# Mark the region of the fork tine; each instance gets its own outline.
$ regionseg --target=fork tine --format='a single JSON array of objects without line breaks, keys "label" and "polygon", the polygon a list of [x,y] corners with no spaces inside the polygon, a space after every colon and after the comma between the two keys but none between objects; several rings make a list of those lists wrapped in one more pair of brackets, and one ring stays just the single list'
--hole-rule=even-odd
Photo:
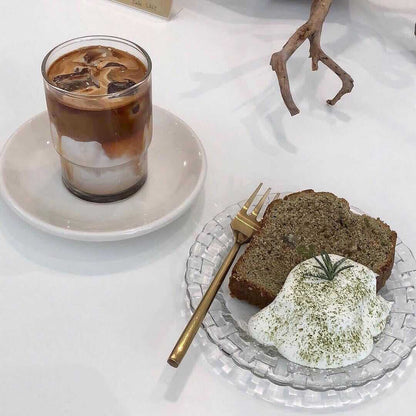
[{"label": "fork tine", "polygon": [[276,193],[276,194],[273,200],[274,201],[280,198],[280,193]]},{"label": "fork tine", "polygon": [[257,216],[259,213],[270,192],[271,190],[271,188],[268,188],[267,190],[252,212],[252,216],[253,215],[257,217]]},{"label": "fork tine", "polygon": [[242,209],[245,212],[247,212],[248,208],[250,207],[258,193],[260,189],[263,185],[263,183],[260,183],[256,189],[253,193],[245,203]]}]

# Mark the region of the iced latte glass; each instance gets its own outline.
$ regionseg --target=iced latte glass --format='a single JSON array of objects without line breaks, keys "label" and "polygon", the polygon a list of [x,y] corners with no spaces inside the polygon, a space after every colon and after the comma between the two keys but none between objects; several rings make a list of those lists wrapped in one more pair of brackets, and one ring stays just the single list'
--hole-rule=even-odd
[{"label": "iced latte glass", "polygon": [[108,36],[89,36],[74,39],[58,45],[47,54],[42,63],[42,72],[53,143],[61,161],[63,183],[74,194],[81,198],[95,202],[109,202],[126,198],[138,190],[145,183],[147,175],[147,151],[152,135],[151,62],[149,55],[139,46],[127,40]]}]

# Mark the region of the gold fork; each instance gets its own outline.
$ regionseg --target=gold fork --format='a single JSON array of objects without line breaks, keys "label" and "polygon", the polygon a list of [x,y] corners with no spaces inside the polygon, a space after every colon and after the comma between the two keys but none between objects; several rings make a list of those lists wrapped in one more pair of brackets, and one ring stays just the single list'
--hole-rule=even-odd
[{"label": "gold fork", "polygon": [[267,188],[267,190],[251,213],[247,213],[263,184],[261,182],[241,209],[233,219],[231,223],[235,241],[233,246],[223,262],[221,266],[190,320],[181,335],[171,353],[167,362],[174,367],[178,367],[192,342],[212,302],[237,254],[241,245],[249,241],[254,233],[260,228],[260,222],[258,219],[259,214],[272,188]]}]

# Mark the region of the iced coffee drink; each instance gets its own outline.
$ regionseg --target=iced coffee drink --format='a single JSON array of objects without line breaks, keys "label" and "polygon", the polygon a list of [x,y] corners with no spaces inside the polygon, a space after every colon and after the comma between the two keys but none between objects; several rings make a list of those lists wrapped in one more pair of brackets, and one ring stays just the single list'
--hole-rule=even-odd
[{"label": "iced coffee drink", "polygon": [[151,61],[146,52],[137,45],[119,38],[90,36],[66,42],[51,51],[46,57],[42,65],[47,105],[50,121],[51,133],[55,148],[61,160],[63,182],[70,191],[81,198],[96,202],[107,202],[122,199],[136,192],[146,182],[147,172],[147,151],[152,135],[151,68]]}]

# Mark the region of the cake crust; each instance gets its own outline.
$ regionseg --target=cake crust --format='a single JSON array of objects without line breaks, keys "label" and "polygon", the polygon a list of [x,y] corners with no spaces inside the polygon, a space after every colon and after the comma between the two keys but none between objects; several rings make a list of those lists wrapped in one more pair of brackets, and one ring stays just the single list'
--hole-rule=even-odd
[{"label": "cake crust", "polygon": [[296,264],[323,251],[347,257],[372,269],[377,275],[377,290],[381,289],[390,275],[393,266],[397,234],[386,224],[379,219],[353,213],[347,201],[327,192],[317,192],[309,189],[288,195],[282,199],[278,199],[270,203],[265,212],[260,229],[253,237],[246,250],[234,266],[229,284],[229,289],[232,296],[262,308],[271,303],[283,285],[287,275]]}]

